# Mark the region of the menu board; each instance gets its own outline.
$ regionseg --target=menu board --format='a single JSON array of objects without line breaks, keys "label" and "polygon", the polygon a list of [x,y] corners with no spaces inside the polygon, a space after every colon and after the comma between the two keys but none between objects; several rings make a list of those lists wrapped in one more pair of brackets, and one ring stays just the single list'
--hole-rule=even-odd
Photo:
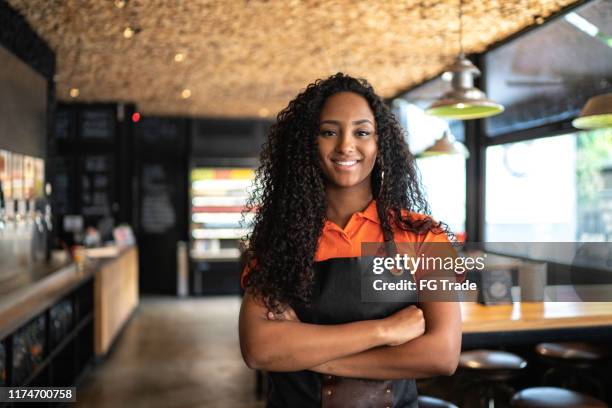
[{"label": "menu board", "polygon": [[72,112],[68,110],[59,108],[56,112],[55,116],[54,133],[54,137],[57,139],[68,139],[72,138],[74,122]]},{"label": "menu board", "polygon": [[11,153],[11,172],[12,194],[12,198],[16,200],[21,200],[24,198],[23,187],[23,170],[24,156],[19,154]]},{"label": "menu board", "polygon": [[82,159],[80,207],[82,214],[86,216],[105,216],[111,214],[112,192],[112,182],[113,160],[111,156],[107,155],[96,155],[94,156],[87,156]]},{"label": "menu board", "polygon": [[44,197],[45,172],[44,160],[36,158],[33,159],[34,169],[34,173],[33,198]]},{"label": "menu board", "polygon": [[5,200],[33,200],[43,196],[44,174],[44,161],[38,158],[17,154],[4,150],[0,150],[0,187],[2,191],[2,198]]},{"label": "menu board", "polygon": [[161,234],[173,228],[176,222],[176,216],[173,201],[173,197],[175,193],[175,182],[169,178],[167,170],[163,163],[146,163],[142,165],[141,186],[142,190],[141,213],[141,225],[144,232],[155,234]]},{"label": "menu board", "polygon": [[106,109],[96,109],[82,110],[80,118],[80,132],[82,140],[89,140],[112,141],[115,133],[115,119],[114,110],[108,108]]},{"label": "menu board", "polygon": [[171,150],[177,150],[177,144],[182,144],[183,140],[180,136],[181,132],[181,128],[180,120],[164,118],[155,118],[145,117],[138,125],[138,140],[140,147],[149,150],[158,150],[162,149],[166,151]]},{"label": "menu board", "polygon": [[35,182],[35,173],[34,158],[25,155],[23,163],[23,195],[25,200],[31,200],[35,198],[34,184]]},{"label": "menu board", "polygon": [[11,199],[12,197],[11,166],[10,159],[11,155],[10,152],[4,150],[0,150],[0,188],[2,192],[1,196],[6,200]]},{"label": "menu board", "polygon": [[73,191],[74,187],[73,176],[73,161],[67,158],[56,158],[52,161],[54,170],[53,187],[53,193],[52,195],[54,207],[54,211],[57,215],[62,214],[69,214],[74,212],[72,204]]}]

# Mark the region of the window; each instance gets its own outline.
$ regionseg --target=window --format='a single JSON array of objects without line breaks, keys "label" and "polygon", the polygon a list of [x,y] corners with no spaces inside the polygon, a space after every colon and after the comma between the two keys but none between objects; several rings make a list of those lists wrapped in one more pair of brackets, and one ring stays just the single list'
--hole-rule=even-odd
[{"label": "window", "polygon": [[485,239],[489,242],[598,242],[612,241],[612,129],[602,129],[593,131],[570,133],[564,135],[493,146],[486,148],[486,180],[485,206],[486,210]]},{"label": "window", "polygon": [[[443,155],[417,159],[417,165],[420,173],[423,186],[433,217],[448,224],[452,231],[461,239],[465,232],[466,197],[465,162],[465,157],[458,155]],[[450,130],[457,141],[464,141],[464,129],[462,121],[448,121],[428,115],[423,110],[448,88],[448,83],[439,77],[422,85],[407,93],[394,101],[393,107],[400,123],[407,133],[406,140],[411,152],[417,155],[429,147],[442,135],[445,130]]]},{"label": "window", "polygon": [[484,86],[490,99],[503,104],[507,110],[502,114],[484,120],[486,135],[497,136],[574,118],[591,96],[612,91],[612,2],[605,0],[594,0],[569,12],[562,17],[529,32],[484,54],[485,80]]}]

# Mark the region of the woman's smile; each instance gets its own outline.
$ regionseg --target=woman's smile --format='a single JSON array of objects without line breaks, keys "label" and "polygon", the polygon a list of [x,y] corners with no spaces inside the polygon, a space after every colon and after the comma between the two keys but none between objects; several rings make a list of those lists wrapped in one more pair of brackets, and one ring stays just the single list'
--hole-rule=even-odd
[{"label": "woman's smile", "polygon": [[361,160],[354,159],[352,160],[338,160],[332,159],[331,161],[333,162],[337,170],[344,171],[350,170],[354,170],[356,169],[358,164],[360,164]]}]

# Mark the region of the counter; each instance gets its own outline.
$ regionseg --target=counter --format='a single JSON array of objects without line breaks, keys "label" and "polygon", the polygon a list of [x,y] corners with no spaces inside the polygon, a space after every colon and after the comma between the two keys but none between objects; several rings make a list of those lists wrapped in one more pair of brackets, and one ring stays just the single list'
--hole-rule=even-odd
[{"label": "counter", "polygon": [[516,302],[506,305],[484,305],[472,302],[465,302],[461,305],[463,321],[463,348],[488,347],[499,347],[535,343],[545,341],[612,341],[612,302]]},{"label": "counter", "polygon": [[79,268],[73,263],[66,264],[56,269],[49,267],[47,271],[23,280],[24,284],[11,286],[12,290],[6,290],[5,285],[0,290],[0,348],[4,349],[6,360],[0,362],[0,368],[5,367],[0,379],[5,378],[5,385],[26,386],[33,384],[60,385],[72,385],[93,357],[104,357],[138,304],[138,251],[136,247],[127,247],[114,252],[103,251],[97,253],[98,257],[88,259],[83,268]]}]

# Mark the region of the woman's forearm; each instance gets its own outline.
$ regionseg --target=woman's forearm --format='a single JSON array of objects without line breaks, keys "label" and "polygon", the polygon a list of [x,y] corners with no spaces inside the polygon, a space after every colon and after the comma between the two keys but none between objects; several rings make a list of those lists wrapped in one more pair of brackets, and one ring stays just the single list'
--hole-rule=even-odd
[{"label": "woman's forearm", "polygon": [[319,325],[303,323],[298,321],[274,321],[266,318],[267,309],[256,304],[253,299],[245,297],[241,310],[240,321],[240,340],[242,353],[246,363],[249,367],[271,371],[296,371],[310,368],[328,361],[364,351],[387,343],[383,327],[379,321],[372,320],[336,325]]},{"label": "woman's forearm", "polygon": [[420,378],[442,375],[450,375],[456,370],[461,349],[461,313],[459,304],[455,302],[426,302],[421,305],[425,314],[427,328],[425,334],[399,346],[384,346],[334,360],[310,369],[325,374],[350,377],[376,379]]},{"label": "woman's forearm", "polygon": [[399,346],[383,346],[352,355],[333,360],[311,368],[311,370],[325,374],[347,377],[377,379],[423,378],[441,375],[452,375],[457,367],[460,346],[460,342],[450,341],[442,336],[431,334],[426,334]]}]

